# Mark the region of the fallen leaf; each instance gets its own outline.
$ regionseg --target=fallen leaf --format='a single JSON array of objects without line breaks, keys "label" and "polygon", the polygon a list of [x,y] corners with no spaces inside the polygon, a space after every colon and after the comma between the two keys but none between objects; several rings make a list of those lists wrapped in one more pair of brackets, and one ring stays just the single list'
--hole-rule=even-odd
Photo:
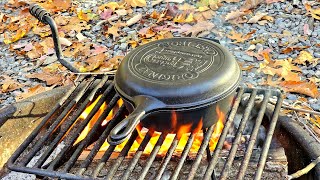
[{"label": "fallen leaf", "polygon": [[240,0],[223,0],[223,2],[232,3],[236,2],[240,2]]},{"label": "fallen leaf", "polygon": [[89,39],[80,32],[76,35],[76,36],[79,42],[81,42],[87,39]]},{"label": "fallen leaf", "polygon": [[229,36],[228,34],[227,37],[233,40],[236,40],[232,43],[240,43],[244,42],[249,39],[250,39],[252,35],[257,31],[255,30],[254,30],[245,35],[244,35],[240,33],[235,32],[237,31],[232,30]]},{"label": "fallen leaf", "polygon": [[17,41],[23,37],[25,36],[28,31],[22,28],[23,29],[18,29],[16,33],[12,38],[8,38],[4,39],[4,43],[7,44],[9,44]]},{"label": "fallen leaf", "polygon": [[191,27],[192,29],[192,26],[188,24],[183,24],[185,25],[180,25],[177,27],[173,29],[171,29],[172,32],[176,32],[181,33],[187,32]]},{"label": "fallen leaf", "polygon": [[95,49],[91,50],[91,56],[94,56],[105,52],[109,49],[108,48],[102,45],[93,44],[93,48]]},{"label": "fallen leaf", "polygon": [[227,14],[225,18],[226,21],[235,19],[246,14],[245,12],[238,10],[234,11],[232,11]]},{"label": "fallen leaf", "polygon": [[311,64],[316,65],[318,61],[318,58],[314,58],[308,51],[301,51],[299,55],[297,57],[293,62],[299,64],[306,65],[307,62]]},{"label": "fallen leaf", "polygon": [[114,11],[120,7],[120,5],[116,2],[110,2],[102,6],[110,8],[113,12]]},{"label": "fallen leaf", "polygon": [[294,46],[290,47],[287,47],[280,52],[286,54],[290,53],[295,50],[301,50],[306,49],[311,47],[309,46]]},{"label": "fallen leaf", "polygon": [[128,14],[127,10],[123,9],[120,9],[115,11],[117,15],[118,14],[120,16],[124,16]]},{"label": "fallen leaf", "polygon": [[102,72],[107,72],[111,70],[116,69],[118,68],[119,64],[122,60],[125,57],[123,56],[116,56],[112,58],[102,64],[99,70]]},{"label": "fallen leaf", "polygon": [[52,89],[56,86],[46,87],[42,86],[39,84],[37,85],[29,88],[22,93],[16,96],[16,100],[21,100],[32,96]]},{"label": "fallen leaf", "polygon": [[113,10],[109,9],[105,9],[101,14],[100,12],[100,18],[104,20],[109,19],[112,15]]},{"label": "fallen leaf", "polygon": [[242,6],[241,6],[240,10],[243,10],[244,11],[252,9],[256,7],[260,4],[264,2],[264,0],[246,0]]},{"label": "fallen leaf", "polygon": [[101,53],[95,56],[89,57],[91,58],[86,59],[86,64],[88,65],[84,66],[80,66],[79,68],[80,72],[88,72],[93,71],[99,68],[102,64],[106,58],[106,55],[103,53]]},{"label": "fallen leaf", "polygon": [[256,14],[256,15],[249,19],[247,23],[256,23],[260,20],[265,16],[267,15],[267,13],[263,13],[259,12],[257,13]]},{"label": "fallen leaf", "polygon": [[306,95],[311,97],[316,98],[319,96],[319,92],[317,88],[316,84],[312,83],[313,82],[299,81],[284,81],[286,82],[282,82],[279,84],[285,91],[290,92],[292,92]]},{"label": "fallen leaf", "polygon": [[201,32],[206,31],[210,31],[214,26],[214,24],[209,21],[203,21],[199,22],[193,26],[187,31],[184,33],[187,35],[191,33],[192,38],[193,37],[195,37]]},{"label": "fallen leaf", "polygon": [[60,74],[52,73],[40,72],[42,73],[34,73],[26,75],[26,77],[36,79],[38,79],[45,82],[46,84],[46,85],[50,86],[55,84],[56,85],[62,85],[62,81],[64,80],[64,76]]},{"label": "fallen leaf", "polygon": [[307,3],[304,4],[307,11],[311,13],[312,17],[318,20],[320,20],[320,8],[314,9],[312,9],[311,5]]},{"label": "fallen leaf", "polygon": [[10,77],[6,75],[1,75],[0,78],[1,82],[0,80],[1,88],[1,92],[4,93],[8,92],[13,91],[20,88],[24,86],[24,85],[14,80]]},{"label": "fallen leaf", "polygon": [[69,46],[72,45],[72,42],[67,39],[68,38],[59,37],[59,39],[61,43],[61,45]]},{"label": "fallen leaf", "polygon": [[127,24],[125,25],[130,26],[136,23],[141,20],[142,16],[142,14],[140,13],[134,16],[125,23]]},{"label": "fallen leaf", "polygon": [[119,30],[119,26],[116,24],[114,25],[110,28],[108,28],[107,34],[111,34],[114,40],[115,40],[115,38],[120,36],[118,32]]},{"label": "fallen leaf", "polygon": [[125,0],[127,4],[133,7],[145,7],[147,5],[145,0]]}]

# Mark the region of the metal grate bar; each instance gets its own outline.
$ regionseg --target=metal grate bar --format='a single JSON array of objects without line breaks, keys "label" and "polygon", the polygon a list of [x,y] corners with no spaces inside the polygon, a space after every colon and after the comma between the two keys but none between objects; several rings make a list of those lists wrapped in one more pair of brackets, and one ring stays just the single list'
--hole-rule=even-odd
[{"label": "metal grate bar", "polygon": [[170,161],[171,158],[179,142],[179,140],[176,135],[168,150],[165,157],[161,163],[161,165],[157,173],[156,180],[160,180],[167,166]]},{"label": "metal grate bar", "polygon": [[26,166],[30,161],[43,145],[43,143],[47,141],[51,134],[56,130],[59,125],[67,115],[77,102],[78,102],[88,89],[89,86],[93,83],[94,79],[92,78],[90,78],[85,84],[85,85],[81,90],[74,100],[73,99],[70,103],[64,110],[50,127],[47,131],[49,133],[47,133],[35,144],[30,152],[25,157],[21,163],[22,166]]},{"label": "metal grate bar", "polygon": [[93,148],[87,157],[81,165],[79,170],[77,174],[80,175],[82,175],[89,166],[92,161],[99,150],[105,141],[111,130],[113,126],[121,121],[124,115],[124,111],[126,110],[124,105],[122,105],[111,120],[106,124],[106,128],[103,132],[99,138],[96,142]]},{"label": "metal grate bar", "polygon": [[221,173],[220,178],[221,180],[225,180],[227,178],[228,172],[231,166],[233,161],[241,139],[243,131],[246,125],[246,123],[248,119],[254,105],[254,101],[257,93],[257,90],[255,90],[251,93],[249,101],[245,110],[244,115],[238,128],[235,139],[233,141],[231,149],[228,156],[227,161],[224,165],[223,169]]},{"label": "metal grate bar", "polygon": [[271,95],[271,91],[267,91],[264,97],[260,110],[256,119],[254,127],[251,133],[251,134],[248,146],[247,146],[245,155],[240,167],[240,169],[237,175],[237,179],[242,180],[245,175],[246,170],[250,159],[252,154],[253,150],[256,140],[260,127],[261,124],[266,110],[269,99]]},{"label": "metal grate bar", "polygon": [[116,161],[113,165],[108,172],[107,177],[106,175],[105,179],[112,179],[115,173],[121,164],[122,162],[125,158],[130,149],[138,135],[138,134],[137,130],[135,130],[130,137],[126,144],[121,151]]},{"label": "metal grate bar", "polygon": [[181,155],[181,158],[173,173],[170,178],[172,180],[173,180],[177,179],[181,169],[184,163],[191,148],[195,137],[195,134],[193,133],[192,132],[189,136],[187,143],[185,146],[183,151]]},{"label": "metal grate bar", "polygon": [[261,153],[258,165],[258,170],[256,171],[255,178],[253,179],[257,180],[261,179],[262,173],[266,162],[267,156],[271,142],[272,138],[277,122],[279,113],[282,105],[283,99],[284,98],[280,95],[278,98],[273,114],[270,125],[263,148],[262,153]]},{"label": "metal grate bar", "polygon": [[42,155],[34,167],[36,167],[38,168],[43,164],[53,151],[54,149],[62,139],[65,135],[66,132],[71,128],[74,123],[78,118],[86,107],[89,102],[92,101],[95,95],[100,88],[102,88],[108,79],[107,75],[105,78],[101,80],[97,86],[92,90],[90,94],[76,111],[75,115],[71,116],[73,117],[65,123],[65,127],[63,131],[62,129],[59,133],[51,143],[47,150]]},{"label": "metal grate bar", "polygon": [[242,96],[244,92],[244,90],[243,88],[239,88],[239,90],[233,106],[229,116],[225,124],[224,128],[216,146],[215,150],[213,153],[211,161],[210,161],[205,173],[204,178],[205,180],[209,180],[210,179],[218,160],[218,156],[222,148],[229,130],[232,124],[237,111],[241,101]]},{"label": "metal grate bar", "polygon": [[212,125],[212,126],[208,128],[207,132],[206,132],[202,142],[199,150],[198,151],[196,158],[191,168],[189,175],[187,179],[190,180],[192,180],[194,177],[197,171],[198,167],[200,164],[202,158],[205,152],[206,148],[207,147],[211,137],[214,129],[214,125]]},{"label": "metal grate bar", "polygon": [[125,172],[124,173],[123,177],[121,179],[125,180],[129,178],[130,174],[133,170],[142,154],[149,141],[151,138],[151,134],[152,134],[154,133],[149,131],[144,138],[139,147],[130,163],[127,168]]},{"label": "metal grate bar", "polygon": [[95,178],[98,177],[99,174],[101,170],[104,166],[106,162],[110,157],[114,150],[116,146],[112,145],[111,144],[105,152],[99,163],[97,167],[94,171],[92,176]]},{"label": "metal grate bar", "polygon": [[148,158],[144,168],[143,169],[141,174],[139,178],[140,180],[144,179],[147,174],[147,173],[153,162],[157,154],[160,149],[161,146],[165,139],[165,138],[167,135],[166,133],[162,133],[159,138],[151,153]]},{"label": "metal grate bar", "polygon": [[80,126],[75,129],[76,132],[72,133],[71,131],[69,134],[74,134],[74,136],[70,136],[71,140],[68,141],[70,142],[67,142],[65,147],[61,150],[57,157],[51,162],[49,167],[48,168],[48,169],[53,170],[64,156],[65,156],[65,154],[72,146],[72,145],[78,137],[78,136],[83,130],[93,117],[99,109],[101,105],[105,102],[108,97],[107,97],[109,94],[113,89],[113,83],[108,86],[108,87],[103,93],[101,97],[98,101],[97,103],[92,110],[85,119],[86,120],[83,120]]},{"label": "metal grate bar", "polygon": [[[65,172],[69,171],[76,161],[80,154],[83,150],[93,138],[93,137],[96,133],[96,132],[101,125],[102,123],[108,115],[119,99],[120,97],[117,95],[116,94],[108,104],[107,107],[100,116],[93,126],[90,131],[86,136],[80,143],[65,166],[64,170]],[[78,133],[75,134],[78,135]]]},{"label": "metal grate bar", "polygon": [[[45,176],[54,177],[64,179],[112,179],[116,177],[119,169],[122,173],[122,179],[130,179],[131,174],[135,169],[145,149],[151,138],[154,131],[150,130],[140,142],[139,148],[128,162],[126,161],[127,155],[135,140],[139,138],[137,131],[134,131],[121,151],[114,160],[109,158],[114,155],[115,146],[110,145],[103,155],[99,162],[93,162],[93,160],[105,142],[112,128],[124,118],[127,113],[125,106],[115,107],[120,96],[115,92],[113,82],[108,80],[108,77],[103,77],[83,79],[80,85],[73,88],[68,93],[43,120],[14,154],[8,162],[9,169],[24,172]],[[218,161],[218,158],[229,130],[232,125],[244,93],[249,95],[249,100],[244,102],[246,107],[227,159],[219,178],[226,179],[230,168],[235,157],[243,131],[252,109],[255,104],[256,96],[263,95],[263,98],[249,142],[246,148],[246,153],[243,160],[237,175],[237,179],[243,179],[247,168],[266,109],[270,96],[278,96],[282,94],[273,90],[253,89],[249,89],[239,88],[234,103],[225,123],[221,134],[215,149],[212,154],[208,145],[214,129],[214,126],[202,130],[204,135],[199,149],[187,176],[188,180],[194,179],[199,168],[205,152],[207,155],[207,159],[209,163],[206,169],[203,179],[215,179],[214,169]],[[255,175],[255,179],[260,179],[266,162],[267,155],[275,128],[281,106],[282,98],[280,97],[277,102],[276,106],[262,151],[259,161],[258,167]],[[149,175],[150,169],[156,158],[167,134],[161,134],[148,157],[144,162],[144,166],[142,170],[138,172],[139,179],[146,179]],[[170,179],[176,180],[180,177],[182,168],[188,165],[186,161],[195,138],[195,133],[190,133],[179,160],[175,168],[171,173]],[[172,162],[172,157],[179,143],[180,138],[175,136],[155,175],[155,180],[160,180],[168,166]],[[97,113],[101,105],[106,102],[107,106],[88,133],[85,138],[75,145],[74,143],[80,134],[92,120],[93,116]],[[83,120],[77,120],[85,108],[98,97],[98,91],[103,93],[100,98],[87,117]],[[26,167],[32,163],[28,163],[38,151],[41,151],[41,156],[34,167]],[[46,163],[50,157],[60,144],[63,141],[62,148],[51,162]],[[83,161],[78,161],[79,156],[90,145],[92,148]],[[105,124],[101,124],[112,110],[116,111],[112,119]],[[39,133],[46,125],[50,125],[44,135]],[[128,164],[124,172],[120,168],[124,161]],[[80,164],[79,168],[74,166],[76,162]],[[36,145],[27,149],[32,143]],[[50,138],[51,143],[47,143]],[[99,82],[98,86],[94,85]]]}]

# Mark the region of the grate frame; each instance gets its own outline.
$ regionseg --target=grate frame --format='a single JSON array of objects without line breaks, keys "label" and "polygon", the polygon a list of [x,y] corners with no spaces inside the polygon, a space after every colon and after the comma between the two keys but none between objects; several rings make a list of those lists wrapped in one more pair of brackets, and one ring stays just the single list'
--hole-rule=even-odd
[{"label": "grate frame", "polygon": [[[105,141],[113,126],[119,122],[124,118],[127,111],[123,104],[110,121],[106,124],[86,159],[82,161],[78,171],[74,173],[69,172],[76,162],[82,151],[91,143],[96,131],[100,130],[103,121],[120,98],[113,88],[113,76],[96,77],[88,76],[82,76],[74,87],[59,101],[15,152],[7,163],[7,167],[13,171],[35,174],[39,176],[67,179],[101,179],[99,174],[109,159],[115,148],[115,146],[110,145],[98,163],[90,177],[83,175],[92,162],[100,147]],[[242,98],[247,93],[250,97],[239,126],[226,162],[220,174],[219,179],[226,179],[231,165],[234,159],[241,136],[253,107],[255,102],[255,98],[259,95],[263,95],[263,100],[257,116],[255,125],[251,133],[249,143],[246,147],[246,151],[245,156],[238,172],[237,179],[243,179],[249,162],[260,126],[270,98],[272,96],[278,98],[276,103],[262,151],[259,159],[258,166],[254,179],[261,179],[268,152],[277,122],[283,99],[282,95],[280,91],[267,89],[256,89],[239,87],[235,99],[234,103],[227,116],[225,124],[214,152],[210,152],[208,146],[214,125],[204,130],[203,128],[204,137],[195,159],[191,167],[188,180],[194,179],[202,158],[205,153],[207,153],[208,164],[203,179],[216,179],[214,170],[218,160],[218,156],[237,112]],[[112,179],[118,169],[121,165],[138,134],[135,130],[107,173],[109,174],[102,179]],[[129,179],[131,173],[135,167],[151,137],[152,132],[148,132],[141,142],[140,146],[130,162],[121,179]],[[72,146],[75,140],[98,110],[104,101],[108,103],[107,108],[100,116],[86,137],[75,147]],[[171,175],[170,179],[178,179],[180,171],[183,167],[194,140],[194,134],[191,133],[185,146],[178,163]],[[145,166],[142,170],[139,178],[144,180],[167,134],[161,134],[146,162]],[[170,161],[174,151],[177,146],[179,139],[175,137],[162,161],[157,173],[156,179],[161,179],[166,167]],[[74,129],[73,125],[87,105],[98,97],[101,93],[100,99],[85,119]],[[59,143],[66,138],[70,138],[68,142],[59,153],[49,164],[45,165],[45,163]],[[38,151],[43,148],[45,149],[41,156],[33,166],[28,165]],[[72,116],[68,121],[64,121],[66,115]],[[45,134],[39,132],[46,128]],[[50,139],[50,143],[47,147],[46,144]],[[61,112],[58,116],[56,112]],[[71,109],[75,112],[70,113]],[[72,152],[70,155],[70,148]]]}]

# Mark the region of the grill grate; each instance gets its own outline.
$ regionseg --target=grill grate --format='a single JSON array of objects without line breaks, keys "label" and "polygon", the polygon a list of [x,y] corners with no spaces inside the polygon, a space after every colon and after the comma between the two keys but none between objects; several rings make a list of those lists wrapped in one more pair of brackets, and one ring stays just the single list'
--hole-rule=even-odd
[{"label": "grill grate", "polygon": [[[127,112],[126,108],[122,105],[106,125],[101,125],[120,98],[113,88],[113,76],[106,77],[83,77],[79,79],[78,85],[72,88],[58,104],[54,106],[53,110],[47,114],[38,126],[12,156],[8,162],[8,167],[10,170],[34,174],[41,176],[56,177],[66,179],[94,179],[98,178],[109,179],[113,178],[125,159],[133,143],[138,136],[138,132],[135,130],[111,166],[107,170],[107,175],[101,175],[101,171],[105,169],[116,146],[110,145],[96,165],[90,176],[84,175],[88,168],[92,163],[100,148],[105,141],[112,128],[126,116]],[[194,179],[203,156],[207,153],[208,164],[203,179],[215,179],[214,169],[218,162],[218,157],[239,107],[241,100],[245,94],[250,96],[247,104],[227,159],[220,174],[220,179],[227,179],[228,173],[233,161],[240,142],[241,137],[247,121],[255,103],[255,98],[259,95],[263,96],[263,100],[253,129],[246,150],[245,156],[238,172],[237,179],[243,179],[250,159],[261,123],[269,100],[271,96],[277,97],[277,101],[258,164],[255,179],[261,179],[262,174],[266,161],[268,152],[277,121],[282,101],[281,94],[277,91],[258,89],[239,88],[232,109],[228,115],[221,135],[214,152],[211,153],[208,145],[215,126],[203,129],[204,137],[200,147],[194,160],[188,175],[188,179]],[[149,131],[143,139],[138,149],[130,160],[129,164],[122,175],[122,179],[129,179],[153,133]],[[191,133],[188,138],[187,142],[175,168],[171,173],[171,179],[178,179],[181,170],[186,163],[187,157],[195,138],[195,134]],[[139,179],[145,179],[167,134],[161,134],[152,151],[146,160],[143,168],[139,174]],[[163,176],[166,169],[179,142],[177,135],[172,142],[157,171],[155,179],[159,180]],[[99,109],[105,101],[108,105],[85,138],[76,145],[73,145],[79,135],[87,125]],[[76,173],[72,173],[71,171],[80,155],[89,145],[95,143],[85,160],[81,161]],[[80,122],[76,121],[87,106],[101,95],[100,98],[92,110],[84,120]],[[60,143],[64,142],[63,147],[52,159],[52,157]],[[34,162],[33,160],[36,155],[41,156]]]}]

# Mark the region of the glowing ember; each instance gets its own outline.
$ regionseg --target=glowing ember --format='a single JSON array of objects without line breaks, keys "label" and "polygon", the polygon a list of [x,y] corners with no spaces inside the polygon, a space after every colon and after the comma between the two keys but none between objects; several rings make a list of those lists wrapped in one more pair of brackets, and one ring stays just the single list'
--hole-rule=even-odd
[{"label": "glowing ember", "polygon": [[[176,135],[178,140],[180,139],[176,148],[173,155],[180,155],[184,148],[191,133],[190,132],[193,125],[192,124],[188,124],[182,126],[178,128],[178,134],[168,134],[165,139],[158,153],[158,156],[164,156],[167,152],[175,138]],[[213,151],[215,148],[221,133],[223,129],[224,125],[225,114],[217,106],[216,111],[219,118],[215,125],[214,130],[209,143],[210,150]],[[203,139],[202,125],[203,125],[202,118],[194,130],[193,128],[193,133],[195,134],[195,138],[189,153],[190,156],[196,155],[199,149]],[[135,140],[128,153],[129,157],[135,154],[139,147],[141,142],[148,132],[148,129],[140,127],[140,125],[137,126],[138,136],[136,140]],[[75,144],[82,140],[88,133],[93,125],[106,107],[106,104],[104,104],[92,119],[88,125],[83,131],[80,135]],[[144,155],[147,155],[151,153],[161,134],[160,132],[154,132],[143,152]],[[106,125],[108,121],[112,119],[113,115],[123,103],[121,99],[120,101],[119,99],[117,109],[113,109],[109,114],[107,118],[103,121],[102,125]],[[97,102],[100,97],[89,106],[85,110],[79,118],[84,119],[89,113]],[[171,123],[172,121],[172,127],[177,127],[177,116],[175,112],[172,112]],[[120,144],[115,147],[114,152],[120,152],[126,144],[127,140]],[[105,141],[101,147],[99,151],[106,151],[110,145]]]}]

